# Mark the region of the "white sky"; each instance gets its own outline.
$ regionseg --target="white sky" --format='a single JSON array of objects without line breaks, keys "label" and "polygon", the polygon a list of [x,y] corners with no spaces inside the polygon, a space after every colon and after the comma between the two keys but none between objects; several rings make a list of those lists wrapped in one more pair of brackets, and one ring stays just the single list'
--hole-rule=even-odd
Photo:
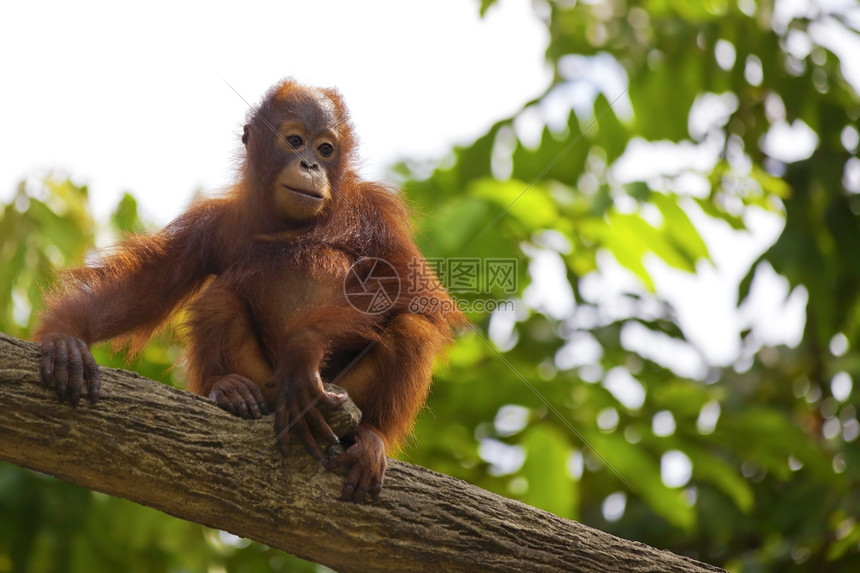
[{"label": "white sky", "polygon": [[477,0],[448,0],[420,3],[375,0],[360,2],[150,2],[133,4],[101,2],[14,2],[0,10],[0,76],[5,84],[0,95],[0,197],[7,200],[23,177],[37,177],[52,169],[72,176],[76,182],[89,184],[96,215],[103,217],[114,207],[122,191],[129,190],[138,198],[147,216],[164,224],[183,210],[195,189],[214,190],[231,183],[233,159],[248,106],[225,82],[254,105],[269,86],[287,75],[312,85],[339,87],[346,98],[359,134],[365,176],[383,177],[387,166],[404,157],[440,157],[455,143],[467,143],[493,123],[544,91],[551,78],[542,56],[549,38],[527,2],[504,1],[480,20]]}]

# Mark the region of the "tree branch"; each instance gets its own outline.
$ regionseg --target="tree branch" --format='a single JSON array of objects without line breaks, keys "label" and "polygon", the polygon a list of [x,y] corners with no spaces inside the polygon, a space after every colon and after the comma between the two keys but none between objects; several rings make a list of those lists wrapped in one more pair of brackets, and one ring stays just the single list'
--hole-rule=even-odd
[{"label": "tree branch", "polygon": [[[39,384],[37,346],[0,334],[0,459],[61,478],[88,488],[162,510],[177,517],[236,534],[343,571],[626,571],[696,572],[722,570],[635,542],[627,541],[420,467],[392,460],[380,499],[363,505],[339,501],[343,476],[328,472],[299,448],[285,460],[272,445],[274,436],[271,418],[249,422],[228,414],[209,401],[125,371],[103,368],[102,398],[95,406],[82,399],[77,409],[58,401],[53,392]],[[356,424],[360,415],[351,402],[328,418],[336,432],[343,433]]]}]

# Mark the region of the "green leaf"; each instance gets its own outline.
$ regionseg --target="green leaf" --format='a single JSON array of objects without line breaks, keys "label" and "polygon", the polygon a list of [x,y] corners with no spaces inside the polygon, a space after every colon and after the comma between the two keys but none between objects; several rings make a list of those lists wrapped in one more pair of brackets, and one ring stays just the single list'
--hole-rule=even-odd
[{"label": "green leaf", "polygon": [[484,202],[472,197],[465,196],[454,199],[446,203],[432,219],[426,223],[429,239],[436,249],[443,254],[458,252],[475,237],[486,228],[485,221],[485,215],[489,210]]},{"label": "green leaf", "polygon": [[746,227],[742,217],[728,213],[723,209],[717,206],[713,201],[713,199],[704,199],[696,198],[695,201],[703,211],[706,214],[715,219],[722,220],[729,224],[734,230],[744,230]]},{"label": "green leaf", "polygon": [[627,240],[623,237],[610,232],[605,234],[601,239],[602,244],[613,254],[619,264],[631,271],[635,276],[641,280],[643,284],[649,291],[654,292],[655,289],[653,281],[643,263],[643,257],[648,251],[642,244],[634,241]]},{"label": "green leaf", "polygon": [[753,490],[749,482],[739,475],[738,470],[726,461],[715,452],[709,452],[688,443],[683,446],[682,450],[691,460],[693,467],[693,479],[697,481],[710,482],[730,498],[741,512],[749,514],[755,504]]},{"label": "green leaf", "polygon": [[646,252],[650,252],[662,259],[669,265],[691,273],[695,272],[695,267],[690,263],[689,259],[683,256],[668,239],[665,233],[649,224],[639,214],[621,214],[617,212],[610,214],[609,218],[611,231],[618,235],[619,240],[630,242],[640,242]]},{"label": "green leaf", "polygon": [[680,199],[676,196],[669,196],[654,192],[650,197],[651,202],[659,209],[664,219],[663,226],[671,242],[693,263],[701,259],[711,260],[707,246],[697,230],[690,220],[687,214],[678,203]]},{"label": "green leaf", "polygon": [[737,413],[731,416],[722,416],[711,438],[737,451],[746,459],[772,472],[782,480],[790,479],[792,473],[788,465],[790,455],[803,462],[805,468],[823,482],[833,484],[836,480],[829,457],[811,441],[801,428],[790,421],[787,415],[773,408],[755,406],[741,413]]},{"label": "green leaf", "polygon": [[570,475],[567,468],[567,461],[573,451],[564,433],[549,424],[538,424],[527,429],[520,443],[526,452],[526,460],[520,473],[528,480],[528,492],[522,498],[524,502],[563,517],[570,518],[575,517],[575,505],[577,498],[577,483]]},{"label": "green leaf", "polygon": [[545,187],[516,180],[501,182],[489,179],[482,179],[471,186],[468,191],[471,196],[488,200],[501,207],[502,217],[513,217],[522,222],[525,228],[531,232],[552,227],[558,216],[558,210],[549,192]]},{"label": "green leaf", "polygon": [[618,474],[634,488],[636,494],[640,495],[656,512],[673,525],[685,530],[690,530],[695,526],[696,520],[695,512],[686,499],[682,490],[669,488],[663,484],[660,474],[659,458],[640,446],[631,444],[617,433],[605,434],[590,430],[586,435],[591,446],[610,467],[602,470],[607,478],[615,480]]},{"label": "green leaf", "polygon": [[40,242],[58,248],[69,260],[80,259],[87,244],[91,244],[91,234],[82,228],[79,221],[74,217],[58,215],[43,202],[31,198],[27,215],[32,218],[38,233]]},{"label": "green leaf", "polygon": [[596,143],[606,151],[607,162],[612,163],[625,151],[628,141],[628,133],[626,128],[619,120],[609,101],[603,93],[599,93],[594,102],[594,114],[596,119],[597,134]]},{"label": "green leaf", "polygon": [[496,3],[496,0],[480,0],[480,9],[479,13],[482,18],[485,16],[488,10],[492,5]]},{"label": "green leaf", "polygon": [[784,199],[790,198],[791,188],[784,179],[769,174],[760,165],[753,165],[751,168],[751,177],[759,183],[765,193]]},{"label": "green leaf", "polygon": [[138,208],[136,199],[128,193],[124,193],[122,197],[111,217],[111,223],[115,228],[123,233],[134,233],[139,232],[144,228],[138,213]]},{"label": "green leaf", "polygon": [[705,403],[714,398],[714,389],[699,383],[680,379],[664,379],[649,390],[647,399],[656,409],[669,410],[676,416],[696,417]]},{"label": "green leaf", "polygon": [[590,146],[588,140],[582,132],[576,115],[572,110],[568,115],[566,130],[563,135],[553,134],[546,126],[542,131],[540,143],[536,149],[528,149],[521,144],[517,145],[512,156],[513,167],[512,178],[524,181],[557,181],[573,187],[583,171]]}]

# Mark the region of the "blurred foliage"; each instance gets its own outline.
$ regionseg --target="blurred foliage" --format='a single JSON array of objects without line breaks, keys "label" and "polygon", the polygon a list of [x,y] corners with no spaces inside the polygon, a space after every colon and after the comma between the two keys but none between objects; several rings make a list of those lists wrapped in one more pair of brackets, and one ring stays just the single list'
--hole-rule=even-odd
[{"label": "blurred foliage", "polygon": [[[417,215],[418,242],[428,258],[517,259],[517,292],[455,293],[467,305],[512,303],[514,310],[470,313],[477,329],[463,334],[417,423],[415,441],[400,457],[604,530],[739,571],[860,571],[860,463],[857,378],[860,368],[860,162],[857,157],[860,100],[829,40],[843,32],[856,42],[860,17],[854,4],[760,1],[617,0],[606,2],[534,2],[550,34],[546,56],[555,73],[545,93],[437,163],[406,162],[395,168]],[[0,571],[64,570],[192,571],[314,570],[315,565],[140,507],[6,465],[0,467]],[[785,277],[793,294],[808,297],[801,342],[768,346],[762,326],[752,319],[741,333],[735,363],[715,365],[689,337],[670,299],[656,285],[671,269],[696,274],[713,269],[720,248],[705,227],[745,234],[761,212],[785,222],[780,235],[750,267],[738,287],[738,309],[751,304],[768,271]],[[82,262],[95,241],[85,188],[50,178],[41,188],[22,187],[0,217],[0,330],[26,338],[55,270]],[[179,349],[169,336],[153,340],[135,367],[171,385]],[[133,197],[124,197],[111,220],[111,233],[141,229]],[[810,153],[795,130],[788,157],[769,142],[790,126],[813,133]],[[122,357],[99,346],[97,359],[118,366]],[[630,161],[638,155],[649,175],[631,178]],[[660,149],[669,149],[677,165],[655,159]],[[492,0],[480,1],[481,14],[494,10]],[[666,472],[673,461],[690,472]]]},{"label": "blurred foliage", "polygon": [[[860,165],[856,153],[860,100],[828,38],[843,31],[857,48],[858,7],[849,3],[817,3],[649,0],[597,2],[535,2],[535,8],[551,34],[546,56],[555,73],[546,93],[437,165],[406,162],[397,168],[420,214],[419,238],[426,254],[455,257],[520,257],[521,279],[515,313],[473,314],[480,335],[466,334],[437,382],[409,459],[604,530],[740,571],[858,570],[859,508],[858,392],[852,392],[860,361],[860,281]],[[762,326],[752,321],[739,335],[740,349],[734,364],[709,364],[684,330],[671,302],[655,286],[655,275],[672,268],[693,273],[714,267],[711,254],[722,246],[704,241],[698,221],[742,233],[761,211],[785,221],[780,237],[752,265],[738,287],[738,309],[754,302],[750,294],[769,268],[786,278],[793,293],[808,296],[802,340],[795,346],[766,346]],[[550,298],[563,299],[568,286],[575,303],[558,306],[533,292],[553,280]],[[691,472],[677,484],[662,466],[679,459]],[[599,277],[616,276],[620,266],[638,279],[615,287]],[[789,156],[771,141],[786,127],[796,128],[788,138]],[[546,259],[563,268],[566,285],[544,271]],[[814,148],[805,154],[797,127],[813,132]],[[647,176],[631,179],[633,157],[646,164]],[[679,367],[682,355],[699,356],[696,372]],[[666,148],[680,157],[672,164],[653,157]],[[493,2],[483,1],[481,13],[493,10]]]}]

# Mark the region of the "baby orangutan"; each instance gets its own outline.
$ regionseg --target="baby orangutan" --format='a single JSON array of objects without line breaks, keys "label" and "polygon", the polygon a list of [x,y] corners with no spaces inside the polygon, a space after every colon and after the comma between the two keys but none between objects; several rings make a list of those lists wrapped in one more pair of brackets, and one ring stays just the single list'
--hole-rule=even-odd
[{"label": "baby orangutan", "polygon": [[[294,430],[313,457],[323,457],[316,440],[347,447],[328,467],[349,467],[342,498],[359,501],[380,491],[386,466],[386,450],[402,443],[427,396],[434,360],[453,340],[453,330],[466,322],[412,241],[403,199],[385,185],[361,180],[355,169],[355,142],[348,113],[338,91],[306,87],[289,80],[274,86],[249,117],[242,139],[246,151],[237,183],[222,197],[199,200],[157,234],[131,237],[92,265],[69,271],[62,287],[51,296],[35,336],[42,348],[41,377],[61,398],[76,405],[85,389],[91,402],[98,400],[101,377],[88,345],[120,336],[130,337],[138,348],[179,306],[188,308],[187,341],[188,388],[238,416],[255,419],[272,412],[280,447],[285,455],[290,447],[288,427]],[[359,427],[339,440],[316,406],[337,404],[344,398],[325,389],[329,381],[344,387],[363,414]],[[420,286],[435,303],[416,312],[408,286]],[[385,305],[361,306],[355,297],[379,296]]]}]

